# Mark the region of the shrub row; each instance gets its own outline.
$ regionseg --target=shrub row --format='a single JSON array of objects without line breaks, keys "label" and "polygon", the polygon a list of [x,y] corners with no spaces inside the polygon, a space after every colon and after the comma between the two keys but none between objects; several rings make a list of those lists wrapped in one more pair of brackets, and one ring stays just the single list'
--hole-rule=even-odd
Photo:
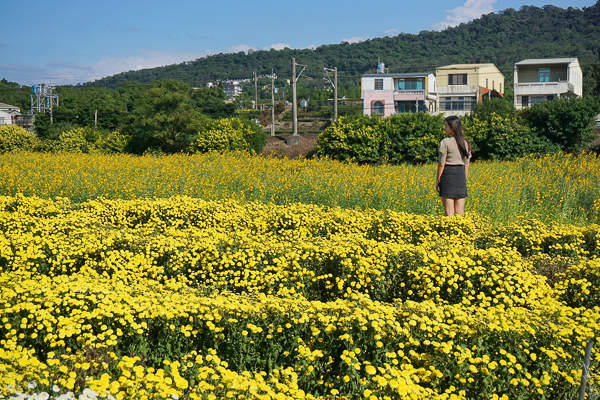
[{"label": "shrub row", "polygon": [[[87,127],[81,128],[67,123],[62,130],[59,126],[43,140],[22,128],[12,125],[0,126],[0,153],[15,151],[29,151],[83,153],[99,152],[104,153],[122,153],[131,151],[134,145],[132,135],[119,131],[104,131]],[[218,151],[241,150],[253,153],[260,153],[266,143],[267,136],[259,126],[248,120],[237,118],[225,118],[208,121],[193,138],[187,138],[184,146],[175,146],[171,143],[169,148],[175,147],[190,153],[202,153],[210,151]],[[148,150],[154,152],[163,152],[166,146],[158,145]],[[179,141],[178,136],[175,132],[171,141]]]},{"label": "shrub row", "polygon": [[[596,137],[594,133],[594,119],[600,111],[600,101],[593,98],[576,98],[543,102],[520,112],[516,111],[506,100],[500,99],[485,100],[476,106],[470,116],[462,118],[464,133],[474,148],[474,159],[485,160],[513,160],[531,154],[552,154],[560,151],[575,152],[588,150]],[[362,163],[422,163],[435,161],[440,140],[444,138],[443,117],[420,113],[403,113],[384,119],[377,115],[370,117],[340,118],[319,137],[316,154],[338,160],[352,160]]]}]

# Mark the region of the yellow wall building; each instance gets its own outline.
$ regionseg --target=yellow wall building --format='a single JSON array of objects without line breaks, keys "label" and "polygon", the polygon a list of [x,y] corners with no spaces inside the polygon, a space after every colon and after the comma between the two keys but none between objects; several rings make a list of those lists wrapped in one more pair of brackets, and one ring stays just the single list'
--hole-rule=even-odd
[{"label": "yellow wall building", "polygon": [[492,97],[503,97],[504,91],[504,76],[492,62],[486,64],[457,64],[440,67],[436,69],[437,96],[437,112],[447,116],[452,115],[461,116],[469,114],[474,104],[482,101],[483,97],[487,96]]}]

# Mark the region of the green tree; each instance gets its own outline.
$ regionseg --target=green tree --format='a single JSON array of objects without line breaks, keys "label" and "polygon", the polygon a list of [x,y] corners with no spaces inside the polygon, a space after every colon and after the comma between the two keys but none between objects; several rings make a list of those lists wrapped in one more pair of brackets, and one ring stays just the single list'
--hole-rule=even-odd
[{"label": "green tree", "polygon": [[517,114],[512,101],[510,101],[505,98],[491,98],[484,97],[482,102],[477,103],[472,107],[471,116],[476,115],[481,120],[490,120],[493,114],[504,118],[509,118],[513,117]]},{"label": "green tree", "polygon": [[136,153],[141,153],[148,150],[169,153],[174,153],[186,150],[204,124],[210,119],[201,113],[199,109],[193,107],[191,99],[192,90],[190,86],[182,82],[174,80],[161,81],[155,82],[151,88],[142,94],[140,106],[134,110],[125,129],[127,134],[131,134],[130,150]]},{"label": "green tree", "polygon": [[474,158],[480,160],[514,160],[532,154],[541,155],[560,151],[560,147],[552,142],[547,138],[536,134],[513,113],[504,116],[492,111],[488,113],[474,114],[468,118],[463,118],[463,129],[465,136],[472,146]]},{"label": "green tree", "polygon": [[536,104],[529,108],[523,110],[522,113],[532,131],[546,138],[566,151],[575,152],[587,150],[596,137],[593,133],[596,116],[600,113],[600,99],[590,97],[584,98],[563,98]]},{"label": "green tree", "polygon": [[227,118],[234,115],[236,108],[234,104],[226,102],[227,97],[221,86],[215,87],[201,87],[195,90],[194,91],[191,97],[192,102],[191,104],[204,114],[212,118]]}]

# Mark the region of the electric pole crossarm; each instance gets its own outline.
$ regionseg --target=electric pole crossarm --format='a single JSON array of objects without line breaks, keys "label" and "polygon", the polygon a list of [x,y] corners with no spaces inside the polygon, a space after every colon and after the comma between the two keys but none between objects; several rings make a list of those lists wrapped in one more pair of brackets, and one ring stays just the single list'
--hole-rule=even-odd
[{"label": "electric pole crossarm", "polygon": [[[338,108],[337,91],[338,87],[337,78],[337,67],[333,68],[335,69],[324,68],[324,70],[327,76],[327,79],[333,87],[334,91],[334,111],[333,120],[334,122],[337,118],[338,114]],[[334,81],[332,82],[330,77],[328,73],[330,71],[334,72]]]},{"label": "electric pole crossarm", "polygon": [[329,75],[329,71],[334,72],[337,70],[326,68],[324,68],[324,70],[327,76],[326,81],[327,79],[332,86],[332,87],[336,88],[336,84],[332,81],[330,76]]},{"label": "electric pole crossarm", "polygon": [[301,66],[303,67],[301,71],[300,72],[297,77],[294,77],[295,81],[297,82],[300,77],[305,70],[306,70],[307,66],[302,64],[294,63],[295,66]]}]

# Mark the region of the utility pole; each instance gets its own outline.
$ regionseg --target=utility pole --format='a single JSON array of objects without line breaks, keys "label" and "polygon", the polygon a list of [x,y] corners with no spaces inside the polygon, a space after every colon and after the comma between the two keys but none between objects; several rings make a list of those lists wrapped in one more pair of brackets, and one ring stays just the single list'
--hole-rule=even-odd
[{"label": "utility pole", "polygon": [[[300,77],[306,68],[306,65],[298,64],[295,62],[295,58],[292,58],[292,91],[293,105],[292,109],[293,119],[293,134],[286,140],[286,144],[290,146],[299,144],[302,139],[302,137],[298,135],[297,116],[297,91],[296,89],[297,85],[297,81]],[[303,67],[299,75],[296,77],[296,65]]]},{"label": "utility pole", "polygon": [[94,126],[97,127],[97,120],[98,112],[99,111],[95,110],[94,117]]},{"label": "utility pole", "polygon": [[275,76],[272,70],[271,79],[271,136],[275,136],[274,129],[274,114],[275,116],[274,109],[275,105],[274,100],[274,82]]},{"label": "utility pole", "polygon": [[50,106],[49,110],[50,120],[50,125],[53,125],[53,109],[52,104],[53,106],[52,97],[52,87],[50,84],[49,88]]},{"label": "utility pole", "polygon": [[337,92],[338,88],[337,77],[337,67],[334,67],[334,121],[337,120],[338,114],[338,99]]},{"label": "utility pole", "polygon": [[[333,86],[334,90],[334,107],[333,120],[334,122],[337,118],[338,114],[338,110],[337,89],[338,85],[337,82],[337,66],[333,69],[324,68],[324,70],[327,76],[328,77],[323,79],[330,81],[328,82]],[[334,79],[333,82],[329,76],[329,71],[333,71],[334,73]]]},{"label": "utility pole", "polygon": [[255,92],[255,101],[254,108],[257,109],[258,109],[258,99],[257,82],[257,72],[255,69],[254,74]]},{"label": "utility pole", "polygon": [[296,65],[295,58],[292,58],[292,98],[293,104],[292,108],[293,128],[293,136],[298,136],[297,129],[297,100],[296,77]]}]

